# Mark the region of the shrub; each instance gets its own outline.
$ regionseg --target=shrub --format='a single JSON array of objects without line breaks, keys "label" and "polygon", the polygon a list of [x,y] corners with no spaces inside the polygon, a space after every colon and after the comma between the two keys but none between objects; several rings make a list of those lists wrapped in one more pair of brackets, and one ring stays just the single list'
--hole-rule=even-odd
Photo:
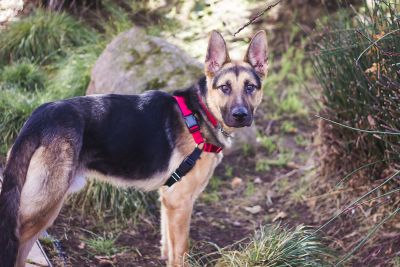
[{"label": "shrub", "polygon": [[210,255],[205,255],[200,258],[195,255],[188,257],[188,261],[191,266],[198,266],[213,265],[209,263],[215,263],[215,266],[222,267],[239,267],[246,266],[250,267],[261,266],[267,267],[290,266],[330,266],[333,259],[333,253],[329,250],[325,246],[312,230],[300,225],[294,229],[290,229],[276,225],[270,225],[262,227],[255,232],[250,241],[242,242],[235,246],[219,249],[217,254],[219,259],[211,259]]},{"label": "shrub", "polygon": [[64,13],[50,12],[38,9],[31,15],[21,19],[21,20],[10,24],[6,29],[0,32],[0,64],[4,64],[26,58],[33,62],[40,62],[50,58],[58,54],[62,54],[70,48],[80,46],[92,42],[96,39],[96,35],[94,31],[90,30],[84,26],[74,18]]},{"label": "shrub", "polygon": [[[399,4],[375,0],[372,6],[365,5],[362,15],[342,14],[333,20],[335,22],[323,36],[319,44],[320,49],[314,58],[315,70],[319,81],[323,88],[323,98],[324,108],[321,112],[321,116],[348,126],[363,129],[372,130],[371,134],[366,132],[350,130],[342,127],[333,127],[332,123],[321,122],[319,131],[320,147],[324,173],[328,174],[347,173],[366,163],[384,159],[385,161],[369,166],[367,176],[376,176],[380,177],[393,162],[398,163],[400,124],[399,118],[400,112],[398,108],[400,104],[400,77],[398,73],[400,58],[400,34],[397,14],[394,7]],[[382,134],[378,132],[389,132],[392,134]]]},{"label": "shrub", "polygon": [[26,90],[31,91],[38,89],[42,90],[45,86],[46,78],[46,74],[36,65],[26,61],[17,62],[5,67],[1,70],[0,77],[0,88],[7,89],[22,89]]}]

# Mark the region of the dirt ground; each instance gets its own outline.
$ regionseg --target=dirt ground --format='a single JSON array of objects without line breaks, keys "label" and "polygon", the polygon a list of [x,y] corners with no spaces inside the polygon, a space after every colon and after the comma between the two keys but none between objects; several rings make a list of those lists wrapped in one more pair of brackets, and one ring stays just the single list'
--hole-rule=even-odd
[{"label": "dirt ground", "polygon": [[[248,237],[261,224],[280,223],[289,227],[301,224],[318,227],[337,211],[329,205],[338,201],[334,194],[324,199],[328,192],[318,187],[318,175],[313,144],[313,134],[315,130],[315,121],[305,118],[284,118],[275,121],[259,118],[257,122],[259,132],[273,136],[279,136],[278,145],[272,153],[262,146],[251,149],[245,153],[241,149],[225,157],[222,164],[218,168],[208,187],[196,204],[193,212],[190,236],[191,240],[192,254],[205,254],[216,250],[212,244],[223,247]],[[61,247],[67,259],[63,260],[59,256],[53,257],[54,265],[59,266],[66,262],[72,266],[154,266],[163,266],[164,262],[160,260],[160,245],[159,213],[143,216],[136,224],[118,225],[110,227],[110,222],[99,222],[89,217],[82,217],[80,212],[66,206],[54,224],[49,230],[50,235],[60,241]],[[400,250],[400,236],[398,230],[389,228],[379,233],[349,266],[390,266],[393,255]],[[342,253],[356,244],[362,234],[357,232],[363,220],[361,210],[351,210],[331,224],[321,233],[321,237],[330,237],[329,246]],[[119,248],[114,255],[100,255],[86,246],[85,239],[92,237],[91,232],[101,235],[107,232],[116,238],[115,245]],[[295,127],[289,132],[282,132],[282,122],[290,119]],[[266,170],[256,170],[259,159],[272,161]],[[283,151],[290,151],[291,158],[283,162],[275,161]],[[57,254],[54,249],[50,253]],[[320,213],[325,209],[325,214]]]}]

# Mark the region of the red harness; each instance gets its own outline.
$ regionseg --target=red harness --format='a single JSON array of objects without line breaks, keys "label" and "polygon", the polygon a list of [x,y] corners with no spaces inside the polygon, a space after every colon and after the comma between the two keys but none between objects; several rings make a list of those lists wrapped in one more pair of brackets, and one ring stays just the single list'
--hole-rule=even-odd
[{"label": "red harness", "polygon": [[[198,145],[203,144],[203,148],[201,149],[197,146],[194,149],[191,154],[187,156],[175,171],[171,174],[170,178],[166,181],[165,185],[171,187],[175,183],[179,181],[184,176],[193,168],[196,162],[200,157],[202,152],[206,151],[204,152],[219,153],[223,148],[210,143],[206,143],[200,131],[200,126],[198,123],[196,118],[191,110],[187,106],[185,98],[181,96],[174,96],[177,102],[183,116],[186,124],[196,144]],[[213,126],[217,128],[219,126],[217,121],[215,118],[206,107],[202,101],[200,96],[198,96],[199,102],[207,117]]]},{"label": "red harness", "polygon": [[[203,151],[208,152],[217,153],[221,152],[223,148],[210,143],[206,143],[200,131],[200,127],[198,123],[196,118],[191,110],[187,106],[185,98],[181,96],[173,96],[176,100],[184,118],[186,124],[196,144],[204,144]],[[218,123],[216,119],[210,112],[202,101],[200,96],[198,96],[199,102],[207,117],[210,122],[214,127],[218,127]]]}]

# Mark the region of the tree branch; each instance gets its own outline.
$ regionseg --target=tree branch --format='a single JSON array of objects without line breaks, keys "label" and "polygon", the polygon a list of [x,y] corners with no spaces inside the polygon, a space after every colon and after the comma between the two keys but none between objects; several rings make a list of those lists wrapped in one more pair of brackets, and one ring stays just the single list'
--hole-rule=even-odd
[{"label": "tree branch", "polygon": [[236,31],[233,35],[235,37],[238,33],[251,24],[256,20],[263,15],[269,10],[279,4],[282,0],[279,0],[275,3],[270,5],[261,12],[254,17],[244,25]]}]

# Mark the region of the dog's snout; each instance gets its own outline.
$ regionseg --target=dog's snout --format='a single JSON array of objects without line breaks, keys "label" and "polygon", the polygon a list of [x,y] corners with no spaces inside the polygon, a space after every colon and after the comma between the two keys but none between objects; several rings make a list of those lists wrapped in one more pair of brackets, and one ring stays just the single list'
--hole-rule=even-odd
[{"label": "dog's snout", "polygon": [[232,116],[237,120],[241,120],[245,119],[248,115],[248,111],[245,107],[241,106],[240,107],[236,107],[232,109]]}]

